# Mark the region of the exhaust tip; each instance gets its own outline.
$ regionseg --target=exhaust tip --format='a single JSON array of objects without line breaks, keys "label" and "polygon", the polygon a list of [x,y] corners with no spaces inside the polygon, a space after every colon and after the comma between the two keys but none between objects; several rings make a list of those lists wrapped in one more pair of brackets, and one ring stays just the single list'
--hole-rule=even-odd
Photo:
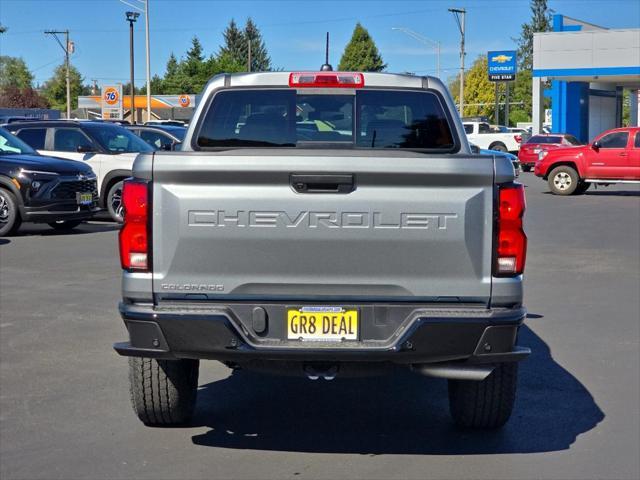
[{"label": "exhaust tip", "polygon": [[308,364],[303,367],[304,373],[309,380],[317,380],[322,377],[324,380],[329,381],[335,379],[338,373],[338,365],[314,365]]}]

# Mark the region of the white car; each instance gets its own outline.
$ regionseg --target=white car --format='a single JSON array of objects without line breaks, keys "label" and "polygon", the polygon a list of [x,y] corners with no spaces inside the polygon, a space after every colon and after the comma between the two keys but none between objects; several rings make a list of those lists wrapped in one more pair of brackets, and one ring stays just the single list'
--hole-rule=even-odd
[{"label": "white car", "polygon": [[123,127],[112,123],[103,122],[57,120],[55,121],[34,121],[13,123],[8,126],[9,130],[39,152],[51,156],[83,161],[90,165],[97,177],[100,200],[100,206],[108,211],[113,220],[122,222],[122,204],[121,200],[122,180],[130,176],[134,160],[139,152],[150,152],[154,150],[142,139]]},{"label": "white car", "polygon": [[520,148],[520,143],[522,139],[520,134],[509,132],[500,132],[499,129],[493,128],[489,123],[473,121],[464,121],[463,125],[469,141],[477,145],[482,149],[493,150],[505,152],[518,152]]}]

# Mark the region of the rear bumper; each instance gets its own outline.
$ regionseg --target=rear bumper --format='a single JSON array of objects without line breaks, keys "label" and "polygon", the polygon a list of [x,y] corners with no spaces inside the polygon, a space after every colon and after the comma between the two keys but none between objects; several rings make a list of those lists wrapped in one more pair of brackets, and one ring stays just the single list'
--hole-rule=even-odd
[{"label": "rear bumper", "polygon": [[[114,348],[120,355],[170,359],[187,358],[210,359],[236,363],[249,362],[255,360],[273,361],[364,362],[389,362],[406,365],[458,361],[476,364],[515,361],[523,359],[531,352],[527,349],[515,346],[517,331],[526,316],[525,308],[502,308],[401,306],[403,312],[410,312],[386,338],[336,342],[308,342],[285,340],[263,337],[252,330],[251,323],[239,318],[239,312],[252,309],[253,305],[214,306],[203,308],[199,306],[159,307],[140,305],[120,304],[120,312],[129,333],[129,342],[115,343]],[[373,312],[386,311],[395,307],[384,305],[362,305],[362,309],[370,308]],[[367,331],[372,332],[378,325],[370,325]]]},{"label": "rear bumper", "polygon": [[538,159],[538,155],[536,154],[532,154],[524,153],[521,151],[518,156],[521,165],[533,167]]}]

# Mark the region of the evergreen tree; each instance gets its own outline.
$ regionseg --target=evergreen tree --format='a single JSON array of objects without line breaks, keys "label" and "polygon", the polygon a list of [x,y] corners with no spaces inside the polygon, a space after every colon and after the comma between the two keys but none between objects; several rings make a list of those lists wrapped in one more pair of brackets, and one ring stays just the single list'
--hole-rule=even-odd
[{"label": "evergreen tree", "polygon": [[11,87],[15,87],[19,89],[24,89],[32,87],[33,77],[26,64],[22,58],[6,56],[0,56],[0,89]]},{"label": "evergreen tree", "polygon": [[534,33],[549,31],[552,24],[550,15],[548,12],[547,0],[530,0],[531,20],[527,23],[522,24],[520,37],[515,40],[518,46],[518,72],[512,89],[513,93],[511,97],[513,102],[522,102],[522,105],[513,105],[510,109],[510,121],[515,124],[520,121],[530,121],[532,113],[532,79],[533,51],[533,39]]},{"label": "evergreen tree", "polygon": [[[45,82],[43,90],[44,97],[49,101],[51,108],[63,110],[66,110],[66,67],[64,63],[55,69],[51,78]],[[90,89],[83,85],[83,78],[78,70],[72,65],[70,65],[70,80],[71,102],[71,109],[77,108],[78,96],[88,93]]]},{"label": "evergreen tree", "polygon": [[186,58],[186,62],[200,63],[204,61],[203,52],[203,48],[197,36],[192,37],[192,43],[191,48],[187,51]]},{"label": "evergreen tree", "polygon": [[364,27],[359,23],[357,23],[353,32],[352,38],[347,45],[339,63],[338,69],[341,71],[366,71],[379,72],[384,70],[387,66],[384,62],[372,38]]},{"label": "evergreen tree", "polygon": [[243,33],[238,28],[233,18],[223,33],[224,40],[224,44],[220,49],[217,57],[224,57],[230,59],[238,63],[242,63],[244,59],[246,66],[246,59],[244,55],[246,48],[246,44]]},{"label": "evergreen tree", "polygon": [[165,76],[173,76],[177,74],[178,70],[178,62],[173,52],[172,52],[167,62]]},{"label": "evergreen tree", "polygon": [[251,44],[251,71],[271,71],[271,61],[261,34],[257,26],[252,20],[251,18],[248,18],[243,33],[244,53],[243,58],[245,66],[248,62],[248,45]]},{"label": "evergreen tree", "polygon": [[530,0],[530,7],[532,14],[530,22],[522,24],[520,37],[514,40],[518,45],[518,57],[519,69],[522,71],[531,69],[533,62],[533,39],[534,33],[541,32],[545,32],[551,30],[551,17],[548,11],[547,0]]},{"label": "evergreen tree", "polygon": [[155,74],[156,75],[153,75],[150,81],[150,87],[152,96],[153,95],[163,95],[164,93],[164,87],[163,80],[159,75]]}]

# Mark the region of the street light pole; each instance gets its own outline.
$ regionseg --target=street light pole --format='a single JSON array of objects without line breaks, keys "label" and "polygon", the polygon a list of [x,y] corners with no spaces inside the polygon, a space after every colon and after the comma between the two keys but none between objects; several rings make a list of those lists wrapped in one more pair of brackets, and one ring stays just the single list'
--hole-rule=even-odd
[{"label": "street light pole", "polygon": [[146,40],[146,77],[147,116],[147,122],[151,121],[151,103],[150,72],[150,45],[149,22],[149,0],[145,0],[145,18]]},{"label": "street light pole", "polygon": [[433,40],[407,28],[401,27],[392,27],[392,30],[400,31],[423,43],[428,45],[435,46],[437,55],[437,59],[436,66],[437,77],[440,78],[440,60],[441,42],[439,41]]},{"label": "street light pole", "polygon": [[151,80],[150,71],[150,44],[149,21],[149,0],[130,0],[144,5],[144,9],[139,6],[140,5],[130,3],[125,0],[120,0],[120,2],[136,10],[145,14],[146,54],[146,87],[147,121],[151,121],[151,95],[150,78]]},{"label": "street light pole", "polygon": [[[70,82],[70,65],[69,58],[70,52],[69,31],[68,29],[64,31],[60,31],[48,30],[43,33],[47,34],[52,35],[61,47],[65,53],[66,79],[66,118],[70,120],[71,114],[71,105]],[[65,44],[63,45],[59,38],[58,38],[57,34],[65,34]]]},{"label": "street light pole", "polygon": [[466,8],[458,9],[452,8],[447,10],[454,14],[457,23],[461,34],[460,59],[461,63],[460,72],[460,85],[459,112],[461,117],[463,116],[464,100],[464,70],[465,48],[465,24]]},{"label": "street light pole", "polygon": [[133,125],[136,123],[135,95],[134,74],[134,32],[133,25],[136,21],[140,13],[136,12],[126,11],[126,19],[129,23],[130,29],[130,82],[131,115]]}]

